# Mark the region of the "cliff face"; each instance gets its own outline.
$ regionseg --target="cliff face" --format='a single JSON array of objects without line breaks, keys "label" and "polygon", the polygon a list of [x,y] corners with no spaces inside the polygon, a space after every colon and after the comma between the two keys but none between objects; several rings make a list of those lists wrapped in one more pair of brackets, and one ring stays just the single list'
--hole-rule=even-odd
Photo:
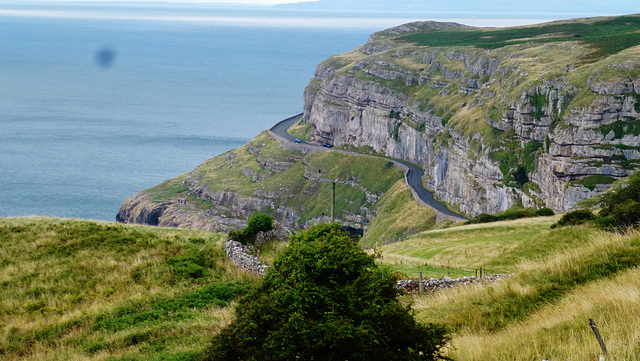
[{"label": "cliff face", "polygon": [[[367,146],[391,156],[420,164],[425,170],[425,183],[443,201],[459,206],[462,212],[472,215],[502,211],[520,202],[526,206],[547,206],[559,212],[570,210],[577,202],[605,189],[615,179],[629,175],[640,165],[640,49],[638,45],[600,51],[596,42],[555,39],[547,42],[542,35],[535,41],[519,40],[486,50],[479,45],[430,46],[415,36],[449,36],[460,31],[481,31],[453,24],[433,23],[413,23],[373,35],[368,43],[352,52],[335,56],[320,64],[304,94],[305,120],[313,125],[313,136],[317,139],[335,145]],[[587,25],[600,26],[597,18]]]},{"label": "cliff face", "polygon": [[325,152],[306,154],[298,150],[285,148],[275,139],[264,132],[243,146],[210,159],[192,171],[134,195],[124,201],[116,217],[118,221],[126,223],[138,223],[169,227],[190,228],[215,231],[226,231],[243,227],[248,216],[257,211],[270,214],[286,227],[292,228],[303,225],[309,221],[328,220],[330,215],[331,181],[336,180],[336,219],[357,228],[361,228],[375,217],[374,204],[392,185],[404,178],[402,172],[384,159],[351,155],[335,152]]}]

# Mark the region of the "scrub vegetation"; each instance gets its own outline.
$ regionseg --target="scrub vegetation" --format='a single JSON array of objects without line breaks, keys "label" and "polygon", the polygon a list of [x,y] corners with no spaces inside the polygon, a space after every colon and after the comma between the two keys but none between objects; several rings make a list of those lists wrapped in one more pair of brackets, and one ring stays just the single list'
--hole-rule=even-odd
[{"label": "scrub vegetation", "polygon": [[356,243],[335,224],[323,224],[311,228],[292,237],[289,245],[268,272],[262,284],[249,296],[240,301],[236,310],[237,319],[215,337],[205,360],[217,361],[230,360],[381,360],[441,360],[441,350],[448,338],[444,327],[436,323],[425,324],[417,323],[409,308],[400,304],[392,275],[377,268],[373,257],[364,253]]}]

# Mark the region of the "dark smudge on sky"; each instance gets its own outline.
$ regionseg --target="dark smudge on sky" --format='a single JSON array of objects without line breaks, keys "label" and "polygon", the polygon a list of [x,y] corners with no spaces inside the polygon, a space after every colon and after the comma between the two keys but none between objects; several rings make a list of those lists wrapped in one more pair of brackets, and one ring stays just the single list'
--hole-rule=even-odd
[{"label": "dark smudge on sky", "polygon": [[98,67],[105,69],[110,68],[113,64],[115,60],[116,54],[114,50],[107,47],[105,47],[96,52],[95,57],[95,61]]}]

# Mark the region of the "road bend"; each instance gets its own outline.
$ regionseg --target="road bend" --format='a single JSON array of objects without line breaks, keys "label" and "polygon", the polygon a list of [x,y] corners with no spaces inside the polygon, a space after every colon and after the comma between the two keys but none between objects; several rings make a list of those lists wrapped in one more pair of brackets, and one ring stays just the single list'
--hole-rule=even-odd
[{"label": "road bend", "polygon": [[[436,200],[433,193],[425,188],[422,182],[424,172],[421,168],[414,164],[406,161],[380,156],[374,156],[391,161],[405,170],[405,180],[417,201],[434,209],[436,213],[436,222],[446,219],[457,221],[466,220],[466,218],[452,211],[443,203]],[[300,113],[279,122],[270,128],[270,133],[291,148],[300,150],[307,154],[313,152],[326,151],[331,150],[321,145],[307,142],[295,143],[295,137],[290,135],[287,131],[295,122],[301,119],[303,113]],[[373,156],[355,152],[336,149],[332,149],[345,153],[364,156]]]}]

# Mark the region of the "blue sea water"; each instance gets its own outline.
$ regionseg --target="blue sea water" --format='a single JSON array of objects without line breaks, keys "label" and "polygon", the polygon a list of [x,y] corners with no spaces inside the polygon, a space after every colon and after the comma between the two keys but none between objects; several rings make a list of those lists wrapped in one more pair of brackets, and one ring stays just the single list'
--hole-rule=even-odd
[{"label": "blue sea water", "polygon": [[301,14],[289,11],[267,11],[263,9],[153,8],[142,6],[126,8],[108,8],[85,5],[73,9],[35,5],[0,6],[0,217],[36,215],[112,220],[126,197],[190,170],[210,157],[241,145],[276,122],[302,110],[302,94],[318,63],[333,54],[348,51],[365,42],[372,32],[411,20],[409,16],[367,15],[324,13]]},{"label": "blue sea water", "polygon": [[223,24],[213,21],[206,22],[15,16],[0,17],[0,216],[38,215],[113,220],[121,203],[126,197],[190,170],[210,157],[241,145],[279,120],[301,111],[303,90],[318,63],[333,54],[350,50],[367,40],[372,28],[339,28],[237,24]]}]

